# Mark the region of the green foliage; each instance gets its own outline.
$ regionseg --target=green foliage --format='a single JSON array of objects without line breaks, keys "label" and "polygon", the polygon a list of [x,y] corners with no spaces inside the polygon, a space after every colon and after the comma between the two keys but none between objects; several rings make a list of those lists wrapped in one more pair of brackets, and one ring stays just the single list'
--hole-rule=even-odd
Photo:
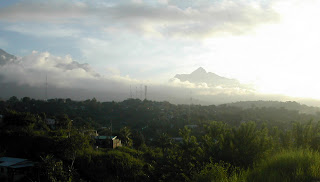
[{"label": "green foliage", "polygon": [[202,165],[203,161],[203,151],[201,147],[197,141],[196,137],[191,135],[191,130],[185,127],[184,129],[180,130],[179,134],[183,139],[182,143],[177,144],[172,146],[171,148],[167,148],[163,156],[157,159],[156,163],[154,168],[158,170],[154,174],[156,179],[163,181],[189,181],[194,173],[196,173],[201,170]]},{"label": "green foliage", "polygon": [[82,154],[86,149],[91,147],[89,137],[81,134],[74,131],[74,132],[71,133],[70,136],[62,137],[54,137],[55,139],[55,151],[58,157],[59,155],[61,159],[71,160]]},{"label": "green foliage", "polygon": [[[175,105],[165,102],[141,101],[137,99],[131,99],[121,102],[107,102],[101,103],[95,99],[83,101],[77,101],[58,99],[52,99],[48,102],[38,101],[26,97],[21,100],[14,98],[6,102],[0,100],[0,113],[5,116],[3,121],[0,125],[0,152],[4,157],[8,155],[31,159],[39,162],[42,166],[42,181],[78,181],[82,178],[87,181],[225,181],[286,181],[299,181],[318,180],[319,163],[320,137],[320,123],[310,121],[311,117],[319,117],[279,108],[250,107],[245,109],[223,105],[219,106]],[[101,126],[109,126],[111,120],[113,129],[124,146],[116,149],[96,148],[94,138],[85,133],[88,129],[97,130],[100,135],[112,135],[111,128],[97,129]],[[54,118],[57,126],[50,130],[46,123],[46,118]],[[181,135],[182,141],[177,142],[170,137]],[[191,129],[184,126],[188,124],[198,125]],[[251,174],[246,179],[247,171]],[[41,159],[39,156],[46,156]]]},{"label": "green foliage", "polygon": [[8,110],[5,114],[5,116],[3,120],[4,124],[8,126],[15,126],[24,127],[32,124],[35,123],[37,118],[36,119],[35,115],[28,113],[22,113],[11,110]]},{"label": "green foliage", "polygon": [[168,150],[168,149],[172,148],[173,145],[172,140],[167,133],[161,133],[157,140],[156,141],[156,145],[161,148],[163,153],[166,154],[167,154]]},{"label": "green foliage", "polygon": [[69,119],[68,115],[64,114],[60,114],[62,115],[58,115],[56,118],[57,120],[56,127],[60,129],[66,129],[70,130],[72,126],[72,122],[71,119]]},{"label": "green foliage", "polygon": [[268,159],[263,161],[253,168],[250,172],[248,176],[248,181],[273,182],[286,182],[284,181],[291,182],[301,182],[318,181],[320,178],[320,153],[307,149],[297,149],[295,150],[286,150],[272,156],[268,157]]},{"label": "green foliage", "polygon": [[9,98],[8,101],[10,103],[15,103],[19,102],[19,99],[15,96],[13,96]]},{"label": "green foliage", "polygon": [[110,163],[109,164],[111,174],[113,174],[117,177],[120,178],[125,181],[139,181],[139,179],[143,178],[144,174],[143,170],[144,162],[139,159],[136,158],[127,153],[115,150],[110,150],[112,151],[107,152],[107,158]]},{"label": "green foliage", "polygon": [[133,147],[137,149],[138,149],[145,145],[145,138],[142,133],[143,132],[135,131],[134,131],[132,135]]},{"label": "green foliage", "polygon": [[3,124],[1,128],[0,126],[0,132],[3,134],[7,136],[36,136],[43,135],[45,132],[49,130],[49,129],[45,123],[39,115],[26,112],[18,112],[11,110],[7,110],[3,119]]},{"label": "green foliage", "polygon": [[232,167],[230,164],[222,162],[216,163],[212,163],[207,164],[199,173],[194,175],[192,181],[197,182],[236,182],[245,181],[246,174],[247,172],[238,168]]},{"label": "green foliage", "polygon": [[72,180],[72,175],[71,171],[66,169],[63,165],[63,162],[60,160],[55,159],[52,155],[47,155],[46,157],[42,157],[42,162],[41,162],[39,167],[41,171],[40,173],[43,180],[50,182],[71,182]]},{"label": "green foliage", "polygon": [[131,131],[128,127],[124,127],[120,129],[119,133],[119,137],[121,140],[123,145],[124,144],[126,146],[132,146]]},{"label": "green foliage", "polygon": [[216,161],[222,160],[236,165],[244,167],[248,167],[253,164],[253,162],[260,159],[264,157],[265,154],[272,149],[272,142],[271,137],[268,136],[268,128],[257,129],[256,124],[252,122],[244,123],[238,128],[232,127],[220,122],[212,122],[207,128],[208,134],[203,137],[204,143],[204,148],[206,152],[206,157],[212,157]]},{"label": "green foliage", "polygon": [[95,181],[145,181],[146,177],[145,172],[145,162],[139,158],[141,152],[131,149],[125,147],[120,150],[110,150],[105,153],[103,152],[94,152],[86,153],[78,160],[82,164],[78,164],[80,171],[80,173],[89,178]]}]

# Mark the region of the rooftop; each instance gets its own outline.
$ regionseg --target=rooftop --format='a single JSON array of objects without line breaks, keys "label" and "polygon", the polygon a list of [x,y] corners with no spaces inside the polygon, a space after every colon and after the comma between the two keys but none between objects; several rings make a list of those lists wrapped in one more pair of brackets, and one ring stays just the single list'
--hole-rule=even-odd
[{"label": "rooftop", "polygon": [[30,167],[34,166],[34,163],[33,162],[28,160],[28,159],[17,158],[5,157],[1,157],[0,160],[0,166],[3,167],[15,168]]},{"label": "rooftop", "polygon": [[102,140],[109,139],[113,140],[117,138],[117,136],[98,136],[94,138]]}]

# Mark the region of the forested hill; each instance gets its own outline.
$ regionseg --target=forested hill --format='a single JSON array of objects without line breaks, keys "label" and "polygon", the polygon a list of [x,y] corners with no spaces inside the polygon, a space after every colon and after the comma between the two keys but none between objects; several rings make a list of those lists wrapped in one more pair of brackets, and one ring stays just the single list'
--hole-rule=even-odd
[{"label": "forested hill", "polygon": [[301,105],[295,102],[278,102],[272,101],[240,102],[231,104],[215,106],[215,105],[206,106],[196,105],[175,105],[168,102],[158,102],[146,100],[142,101],[138,99],[130,99],[119,102],[98,102],[95,98],[82,101],[74,101],[70,99],[51,99],[47,101],[33,99],[26,97],[19,99],[15,97],[11,97],[8,101],[0,101],[0,114],[4,115],[7,110],[14,110],[20,112],[27,112],[35,114],[45,114],[47,118],[58,118],[62,115],[66,115],[73,120],[73,126],[78,127],[86,126],[97,129],[103,127],[110,127],[111,123],[115,132],[126,125],[134,130],[141,131],[148,137],[153,138],[156,133],[165,132],[173,136],[178,135],[178,131],[186,125],[191,124],[196,124],[200,125],[210,121],[223,121],[235,126],[239,126],[242,122],[253,121],[261,124],[266,123],[273,126],[277,122],[278,127],[283,128],[288,123],[298,121],[302,122],[312,120],[318,121],[320,118],[320,114],[305,114],[308,113],[316,113],[315,107],[313,112],[306,112],[312,109],[312,107]]},{"label": "forested hill", "polygon": [[301,113],[319,115],[320,113],[320,109],[319,107],[315,107],[309,106],[293,101],[282,102],[276,101],[264,101],[261,100],[257,101],[243,101],[226,104],[229,106],[239,107],[244,109],[255,108],[264,108],[262,107],[271,108],[284,108],[290,110],[295,110],[300,112]]},{"label": "forested hill", "polygon": [[[243,108],[226,105],[212,106],[190,105],[175,105],[168,102],[157,102],[146,100],[130,99],[120,102],[100,102],[95,99],[80,101],[73,101],[69,99],[51,99],[47,101],[37,100],[26,97],[19,99],[15,96],[6,101],[0,100],[0,157],[13,157],[27,159],[37,162],[36,169],[21,181],[81,181],[102,182],[109,181],[113,182],[136,181],[156,182],[217,181],[233,182],[278,181],[320,181],[320,128],[319,115],[304,114],[294,110],[289,110],[282,107],[253,107]],[[95,137],[96,132],[102,136],[116,136],[121,140],[122,146],[115,149],[107,147],[107,138],[103,140]],[[4,177],[0,175],[0,181],[5,181]],[[51,125],[52,118],[56,122]]]}]

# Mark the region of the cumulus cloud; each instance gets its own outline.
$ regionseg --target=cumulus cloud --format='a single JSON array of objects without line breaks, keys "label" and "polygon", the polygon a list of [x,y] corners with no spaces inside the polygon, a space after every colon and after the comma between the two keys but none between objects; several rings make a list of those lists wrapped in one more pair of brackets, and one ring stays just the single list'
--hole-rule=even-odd
[{"label": "cumulus cloud", "polygon": [[189,89],[193,94],[201,97],[202,96],[211,96],[223,94],[226,95],[244,95],[253,94],[257,93],[251,88],[237,87],[232,87],[228,86],[220,85],[211,86],[204,82],[198,83],[192,83],[188,81],[180,81],[182,80],[175,78],[171,78],[168,84],[169,87],[180,88]]},{"label": "cumulus cloud", "polygon": [[74,84],[73,81],[81,79],[93,80],[99,78],[99,75],[92,70],[89,65],[85,64],[80,64],[72,60],[70,56],[61,57],[53,56],[47,52],[39,53],[35,51],[33,53],[27,56],[21,57],[0,67],[1,73],[4,82],[13,82],[33,86],[37,86],[42,85],[46,75],[48,75],[52,81],[55,86],[62,87],[68,87]]},{"label": "cumulus cloud", "polygon": [[[76,23],[85,26],[90,26],[94,25],[106,30],[125,30],[137,33],[165,36],[184,37],[205,37],[220,33],[228,33],[235,34],[244,33],[261,24],[277,21],[279,17],[269,4],[258,1],[254,2],[229,0],[224,0],[220,1],[208,2],[189,4],[188,8],[177,4],[167,3],[163,1],[153,3],[125,1],[103,3],[96,1],[93,2],[89,1],[80,2],[68,1],[50,1],[46,2],[30,1],[23,1],[10,6],[1,8],[0,15],[0,20],[6,22],[12,23],[21,22],[40,22],[44,23],[51,22],[58,24],[72,24]],[[9,27],[10,30],[17,31],[15,27]]]},{"label": "cumulus cloud", "polygon": [[[5,64],[0,65],[0,80],[2,84],[13,83],[22,86],[27,86],[33,88],[42,88],[46,83],[46,77],[47,77],[49,88],[64,89],[73,89],[71,95],[76,96],[80,90],[86,90],[82,97],[87,96],[86,98],[94,96],[100,98],[104,95],[122,100],[128,98],[130,90],[128,89],[132,86],[131,92],[139,92],[135,97],[140,98],[142,85],[148,85],[150,90],[149,95],[149,99],[160,100],[168,100],[175,103],[185,103],[184,99],[189,98],[189,93],[192,92],[194,96],[199,98],[210,95],[228,94],[239,95],[247,94],[244,89],[236,88],[209,87],[206,83],[198,83],[182,82],[178,79],[174,78],[169,82],[165,84],[161,84],[143,80],[139,80],[131,78],[128,76],[121,76],[120,73],[112,68],[107,70],[111,70],[105,75],[100,75],[93,70],[88,64],[81,64],[71,58],[70,54],[63,57],[55,56],[47,52],[41,52],[33,51],[32,54],[22,57],[18,57],[13,60],[4,62]],[[61,94],[58,96],[67,97],[67,95]],[[61,90],[56,92],[62,92]]]}]

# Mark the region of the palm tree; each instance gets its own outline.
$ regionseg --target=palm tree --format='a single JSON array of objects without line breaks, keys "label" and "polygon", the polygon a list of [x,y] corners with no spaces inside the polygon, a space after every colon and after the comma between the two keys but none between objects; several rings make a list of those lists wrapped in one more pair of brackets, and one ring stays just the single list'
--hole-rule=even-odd
[{"label": "palm tree", "polygon": [[127,146],[131,146],[132,144],[131,134],[131,130],[127,127],[124,127],[120,129],[119,133],[119,137],[122,141],[123,144]]}]

